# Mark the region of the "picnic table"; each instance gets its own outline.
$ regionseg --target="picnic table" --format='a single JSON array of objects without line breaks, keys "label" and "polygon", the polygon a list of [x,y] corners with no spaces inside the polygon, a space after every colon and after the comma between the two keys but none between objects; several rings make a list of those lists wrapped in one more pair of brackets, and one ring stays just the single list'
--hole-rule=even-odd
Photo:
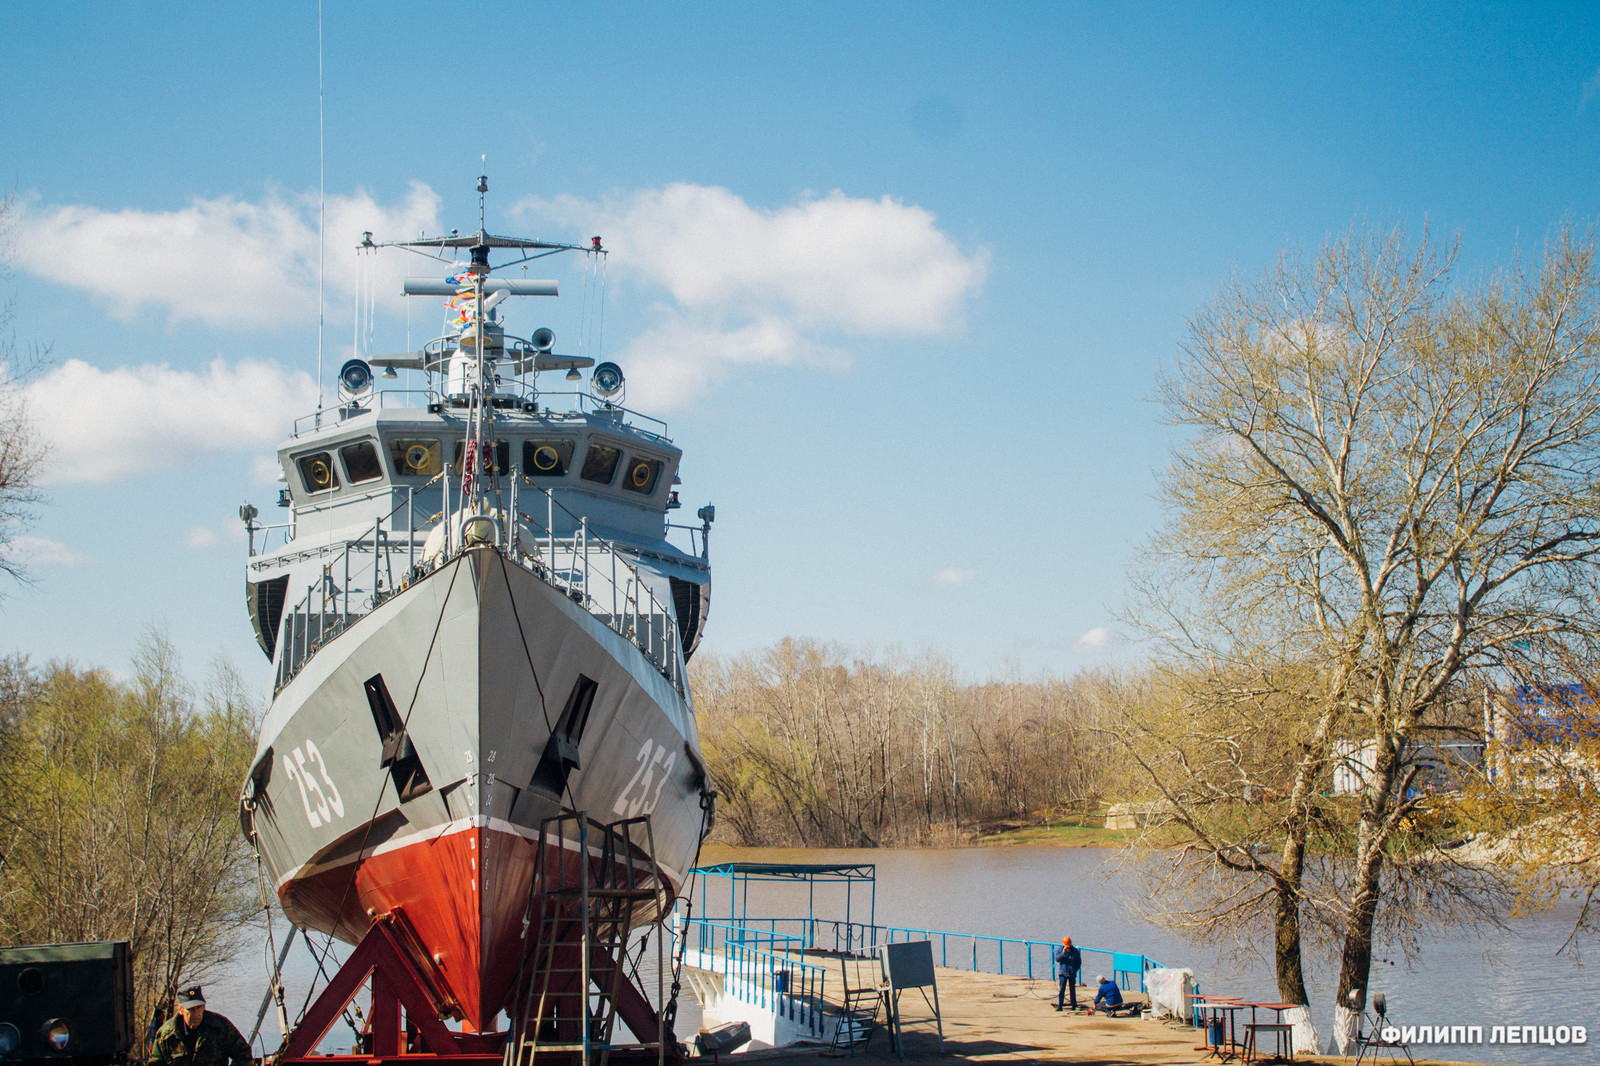
[{"label": "picnic table", "polygon": [[[1260,1062],[1266,1066],[1288,1062],[1293,1059],[1294,1051],[1292,1036],[1293,1025],[1283,1021],[1283,1012],[1301,1005],[1290,1003],[1245,1001],[1241,1000],[1239,1005],[1251,1007],[1251,1021],[1246,1024],[1243,1057],[1245,1062]],[[1259,1036],[1271,1034],[1276,1040],[1273,1057],[1260,1059]],[[1256,1010],[1270,1010],[1276,1013],[1273,1022],[1262,1022],[1257,1020]],[[1283,1054],[1287,1043],[1288,1055]]]}]

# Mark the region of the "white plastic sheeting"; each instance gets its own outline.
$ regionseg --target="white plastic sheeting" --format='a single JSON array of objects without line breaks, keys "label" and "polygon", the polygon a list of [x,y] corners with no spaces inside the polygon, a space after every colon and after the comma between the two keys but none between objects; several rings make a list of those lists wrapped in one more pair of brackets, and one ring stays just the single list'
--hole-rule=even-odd
[{"label": "white plastic sheeting", "polygon": [[1192,1021],[1192,1000],[1189,996],[1194,992],[1195,974],[1191,969],[1165,968],[1156,968],[1145,972],[1145,986],[1149,996],[1151,1017],[1175,1017],[1187,1023]]}]

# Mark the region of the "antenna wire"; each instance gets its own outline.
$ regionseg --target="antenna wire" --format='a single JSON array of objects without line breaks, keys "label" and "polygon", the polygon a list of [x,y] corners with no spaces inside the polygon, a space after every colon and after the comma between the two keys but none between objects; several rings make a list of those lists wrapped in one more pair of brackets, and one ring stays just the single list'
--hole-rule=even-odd
[{"label": "antenna wire", "polygon": [[318,107],[319,129],[319,260],[318,291],[317,408],[319,415],[323,408],[325,297],[325,274],[326,242],[325,219],[325,150],[324,127],[323,12],[322,0],[318,0]]}]

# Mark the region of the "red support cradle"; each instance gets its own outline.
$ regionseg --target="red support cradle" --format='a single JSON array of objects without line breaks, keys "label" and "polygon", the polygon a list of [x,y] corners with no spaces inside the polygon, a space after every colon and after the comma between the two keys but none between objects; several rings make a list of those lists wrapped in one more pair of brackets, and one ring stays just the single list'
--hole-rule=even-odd
[{"label": "red support cradle", "polygon": [[[310,1007],[274,1061],[281,1066],[385,1066],[389,1065],[488,1066],[501,1063],[507,1034],[461,1032],[449,1028],[441,1018],[456,1013],[442,983],[415,962],[416,953],[403,947],[407,930],[400,915],[387,915],[374,922],[352,953]],[[341,1055],[319,1054],[316,1048],[371,977],[369,1052]],[[656,1033],[659,1019],[645,996],[624,977],[614,1005],[618,1016],[636,1033]],[[669,1036],[667,1047],[660,1053],[654,1047],[610,1048],[610,1060],[637,1063],[665,1061],[676,1066],[681,1062],[679,1047]],[[540,1061],[569,1061],[573,1054],[554,1051],[539,1054]],[[568,1017],[581,1016],[581,1001],[561,1010]],[[592,964],[602,966],[605,957],[598,950]],[[578,999],[576,988],[566,994]]]}]

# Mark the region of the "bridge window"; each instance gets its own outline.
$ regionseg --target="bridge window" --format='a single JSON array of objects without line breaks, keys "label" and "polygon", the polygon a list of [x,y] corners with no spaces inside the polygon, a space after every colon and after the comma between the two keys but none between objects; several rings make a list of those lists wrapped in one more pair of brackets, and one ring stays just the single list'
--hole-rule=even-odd
[{"label": "bridge window", "polygon": [[624,489],[645,495],[653,494],[663,466],[662,461],[635,456],[630,461],[622,485]]},{"label": "bridge window", "polygon": [[609,485],[612,481],[619,463],[621,454],[618,448],[596,442],[589,445],[581,472],[581,476],[584,480]]},{"label": "bridge window", "polygon": [[352,483],[359,483],[382,478],[384,472],[375,447],[371,441],[363,440],[340,448],[340,455],[343,460],[346,474]]},{"label": "bridge window", "polygon": [[[499,475],[510,471],[510,447],[509,442],[502,440],[496,440],[491,451],[491,473]],[[462,459],[465,446],[465,441],[456,441],[454,448],[452,467],[452,472],[458,475],[462,473],[463,467]]]},{"label": "bridge window", "polygon": [[574,441],[558,439],[528,439],[523,444],[523,471],[526,476],[552,478],[563,477],[567,473],[574,447]]},{"label": "bridge window", "polygon": [[436,439],[396,438],[389,441],[389,449],[395,470],[401,475],[418,476],[432,476],[438,474],[442,468],[442,450],[440,442]]},{"label": "bridge window", "polygon": [[302,455],[296,459],[303,481],[308,492],[315,493],[329,491],[339,486],[338,476],[334,468],[331,453],[325,451]]}]

